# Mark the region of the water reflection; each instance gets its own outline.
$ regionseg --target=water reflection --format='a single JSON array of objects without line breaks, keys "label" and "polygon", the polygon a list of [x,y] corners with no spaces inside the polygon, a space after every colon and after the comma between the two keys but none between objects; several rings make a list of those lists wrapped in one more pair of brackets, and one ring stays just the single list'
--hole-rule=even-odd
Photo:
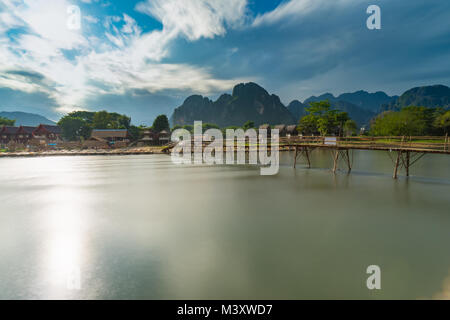
[{"label": "water reflection", "polygon": [[46,194],[51,198],[45,200],[54,203],[49,207],[44,206],[42,216],[44,217],[43,224],[46,231],[45,249],[46,253],[43,253],[43,262],[45,266],[41,269],[47,273],[43,276],[51,285],[47,296],[61,298],[66,296],[68,290],[77,290],[81,289],[81,270],[82,260],[85,255],[83,223],[89,223],[89,221],[82,221],[82,217],[87,218],[82,205],[83,201],[76,189],[55,189]]},{"label": "water reflection", "polygon": [[[410,179],[393,180],[390,161],[386,154],[355,152],[353,174],[330,172],[332,158],[325,152],[313,152],[313,169],[307,169],[301,161],[295,171],[292,167],[292,154],[281,154],[282,167],[278,176],[260,177],[258,169],[250,166],[174,166],[168,156],[78,157],[30,159],[0,159],[0,199],[3,206],[0,217],[0,298],[149,299],[153,298],[208,299],[391,298],[445,297],[449,286],[441,281],[448,276],[450,232],[449,198],[450,176],[448,158],[427,157],[423,168],[418,166]],[[380,264],[383,274],[382,292],[369,292],[365,286],[367,265]],[[81,290],[69,286],[76,278],[80,271]]]}]

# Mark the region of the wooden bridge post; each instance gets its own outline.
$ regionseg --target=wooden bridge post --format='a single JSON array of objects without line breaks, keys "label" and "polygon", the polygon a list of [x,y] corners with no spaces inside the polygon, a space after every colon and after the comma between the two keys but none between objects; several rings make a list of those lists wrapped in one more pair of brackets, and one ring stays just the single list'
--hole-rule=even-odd
[{"label": "wooden bridge post", "polygon": [[298,152],[298,147],[296,144],[295,148],[295,152],[294,163],[294,170],[296,167]]},{"label": "wooden bridge post", "polygon": [[402,151],[398,151],[397,159],[396,160],[394,170],[393,178],[396,179],[398,178],[398,170],[400,162],[401,152]]},{"label": "wooden bridge post", "polygon": [[296,146],[295,149],[294,168],[295,170],[296,166],[298,157],[304,154],[308,164],[308,168],[311,168],[310,152],[308,147],[302,147]]},{"label": "wooden bridge post", "polygon": [[406,166],[405,164],[406,168],[405,168],[406,170],[406,176],[409,177],[410,173],[410,151],[407,151],[406,154]]},{"label": "wooden bridge post", "polygon": [[340,150],[336,149],[335,150],[334,162],[333,173],[336,173],[338,165],[339,155],[339,151]]},{"label": "wooden bridge post", "polygon": [[309,150],[307,146],[305,149],[305,153],[307,160],[308,164],[308,168],[311,168],[311,163],[309,154]]},{"label": "wooden bridge post", "polygon": [[347,164],[348,166],[348,172],[349,174],[352,170],[352,165],[350,159],[349,149],[346,149]]}]

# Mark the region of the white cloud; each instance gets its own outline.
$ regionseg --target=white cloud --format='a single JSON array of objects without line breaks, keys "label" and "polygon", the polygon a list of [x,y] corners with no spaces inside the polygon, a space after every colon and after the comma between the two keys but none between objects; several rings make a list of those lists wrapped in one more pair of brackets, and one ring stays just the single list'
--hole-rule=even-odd
[{"label": "white cloud", "polygon": [[358,2],[362,2],[362,0],[290,0],[281,3],[278,7],[271,11],[256,17],[253,22],[253,26],[257,26],[276,23],[288,19],[293,18],[297,18],[308,14],[315,10],[332,7],[337,7],[348,4],[354,4]]},{"label": "white cloud", "polygon": [[99,19],[95,17],[88,15],[83,15],[83,19],[90,23],[94,23],[94,24],[99,22]]},{"label": "white cloud", "polygon": [[22,21],[29,28],[30,32],[44,39],[48,40],[56,47],[66,49],[73,49],[87,44],[86,43],[80,31],[70,30],[67,26],[68,17],[67,10],[71,3],[65,0],[56,0],[52,1],[44,0],[25,0],[21,2],[14,1],[15,5],[10,5],[8,9],[16,18]]},{"label": "white cloud", "polygon": [[125,23],[121,30],[124,33],[129,34],[133,33],[138,34],[142,33],[136,22],[134,19],[126,14],[123,15],[123,16]]},{"label": "white cloud", "polygon": [[139,3],[136,7],[138,11],[152,16],[161,22],[166,30],[177,34],[181,34],[190,40],[197,40],[202,37],[211,38],[225,34],[227,25],[232,27],[237,26],[243,23],[245,19],[247,4],[247,0],[185,0],[181,1],[175,0],[148,0],[145,2]]},{"label": "white cloud", "polygon": [[[90,97],[100,94],[122,94],[133,89],[143,89],[152,92],[168,89],[190,90],[205,94],[219,90],[227,90],[238,81],[245,79],[222,80],[212,77],[209,69],[191,66],[187,64],[168,64],[160,61],[169,55],[170,43],[181,36],[193,41],[202,38],[211,38],[226,34],[226,28],[240,25],[245,18],[247,0],[187,0],[183,1],[169,0],[157,0],[140,3],[137,9],[158,19],[163,24],[163,29],[145,33],[140,29],[136,21],[129,15],[106,17],[104,24],[104,35],[86,34],[90,29],[75,31],[66,28],[68,0],[3,0],[7,10],[0,12],[0,68],[0,86],[30,92],[42,91],[56,100],[60,106],[58,111],[65,112],[77,109]],[[9,72],[11,70],[25,70],[46,76],[44,81],[32,81],[28,78]],[[24,27],[29,32],[17,36],[17,41],[12,41],[4,32],[16,26]],[[83,19],[90,23],[98,22],[97,18],[82,13]],[[65,54],[65,50],[76,51],[76,59],[69,59]]]}]

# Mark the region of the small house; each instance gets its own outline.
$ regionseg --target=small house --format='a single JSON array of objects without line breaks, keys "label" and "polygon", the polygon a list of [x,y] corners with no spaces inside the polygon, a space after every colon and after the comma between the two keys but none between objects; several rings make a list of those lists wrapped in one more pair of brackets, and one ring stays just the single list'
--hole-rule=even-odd
[{"label": "small house", "polygon": [[164,130],[162,130],[158,135],[158,142],[160,145],[164,145],[169,143],[170,141],[170,133],[168,131]]},{"label": "small house", "polygon": [[41,140],[46,140],[44,141],[53,143],[59,140],[61,140],[61,134],[62,132],[61,127],[52,125],[47,125],[41,124],[32,133],[35,138]]},{"label": "small house", "polygon": [[19,127],[11,126],[3,126],[1,130],[0,131],[0,140],[1,144],[7,144],[10,142],[15,142],[18,129],[19,129]]},{"label": "small house", "polygon": [[262,124],[264,125],[260,125],[259,130],[259,135],[261,134],[261,130],[266,130],[268,139],[271,135],[271,128],[269,124]]},{"label": "small house", "polygon": [[283,124],[279,125],[277,125],[273,128],[279,131],[279,136],[281,137],[285,137],[287,133],[287,126]]},{"label": "small house", "polygon": [[298,135],[297,125],[290,125],[286,127],[286,135],[289,137],[299,136]]},{"label": "small house", "polygon": [[144,146],[155,145],[157,141],[157,138],[155,134],[152,130],[148,129],[147,129],[143,131],[143,135],[141,139],[138,141],[138,145],[140,146]]},{"label": "small house", "polygon": [[34,138],[34,132],[37,128],[38,127],[26,126],[20,126],[18,129],[16,136],[17,142],[21,143],[26,145],[27,144],[31,141],[30,140]]},{"label": "small house", "polygon": [[267,133],[270,133],[271,129],[270,125],[268,124],[264,124],[260,126],[259,129],[260,130],[267,130]]},{"label": "small house", "polygon": [[99,146],[107,146],[119,148],[122,147],[126,147],[130,141],[130,136],[128,130],[124,129],[93,129],[91,135],[91,137],[87,140],[95,142],[96,141]]}]

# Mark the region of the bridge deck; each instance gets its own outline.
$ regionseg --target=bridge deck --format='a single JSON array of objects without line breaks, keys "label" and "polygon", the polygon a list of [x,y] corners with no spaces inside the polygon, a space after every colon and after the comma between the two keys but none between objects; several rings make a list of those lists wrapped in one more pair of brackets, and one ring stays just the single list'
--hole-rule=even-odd
[{"label": "bridge deck", "polygon": [[[426,154],[450,154],[450,145],[448,136],[442,137],[350,137],[346,138],[330,137],[312,137],[298,136],[294,137],[283,137],[279,139],[279,149],[295,149],[294,164],[295,169],[298,157],[305,157],[309,168],[311,168],[311,161],[310,154],[315,148],[328,149],[334,154],[333,159],[334,159],[333,172],[338,171],[339,161],[341,158],[346,164],[349,173],[351,172],[353,163],[352,150],[364,150],[387,151],[394,164],[394,169],[393,178],[397,179],[400,169],[405,169],[406,176],[410,176],[410,167],[419,160]],[[247,151],[254,147],[256,151],[259,145],[255,142],[251,143],[241,140],[239,142],[232,140],[224,140],[224,151],[228,151],[227,145],[231,146],[232,150],[236,150],[242,148]],[[191,139],[191,146],[200,143],[202,149],[211,143],[200,139]],[[175,147],[177,143],[171,142],[163,151],[169,153],[171,149]],[[270,140],[268,139],[267,149],[271,149]],[[195,149],[191,148],[191,153]]]},{"label": "bridge deck", "polygon": [[446,154],[450,154],[450,151],[434,149],[422,148],[412,147],[408,147],[393,145],[373,146],[375,145],[361,145],[343,144],[339,143],[336,145],[314,144],[310,143],[295,143],[281,144],[280,142],[280,147],[303,147],[314,148],[335,149],[339,149],[344,150],[348,149],[353,150],[367,150],[390,151],[397,151],[414,152],[423,153]]},{"label": "bridge deck", "polygon": [[293,137],[289,138],[280,138],[280,147],[322,148],[346,150],[367,150],[390,151],[412,152],[421,153],[450,154],[450,146],[447,136],[443,139],[439,137],[420,137],[413,139],[408,138],[408,140],[400,138],[363,138],[359,137],[355,138],[336,138],[336,141],[327,141],[322,137]]},{"label": "bridge deck", "polygon": [[[281,137],[279,141],[280,149],[287,148],[317,148],[345,150],[368,150],[424,153],[445,154],[450,154],[450,142],[448,137],[354,137],[344,138],[306,137],[298,136],[296,137]],[[245,144],[247,150],[250,146],[257,147],[257,145],[242,142],[240,143],[235,143],[235,148],[239,145]],[[166,146],[165,150],[170,151],[177,143],[172,142]],[[210,142],[202,140],[203,147],[211,143]],[[195,142],[193,138],[190,145],[194,146]],[[270,138],[267,145],[270,149]],[[225,140],[224,145],[227,145],[227,140]],[[328,139],[335,139],[335,141],[330,140]],[[224,150],[228,149],[224,146]]]}]

